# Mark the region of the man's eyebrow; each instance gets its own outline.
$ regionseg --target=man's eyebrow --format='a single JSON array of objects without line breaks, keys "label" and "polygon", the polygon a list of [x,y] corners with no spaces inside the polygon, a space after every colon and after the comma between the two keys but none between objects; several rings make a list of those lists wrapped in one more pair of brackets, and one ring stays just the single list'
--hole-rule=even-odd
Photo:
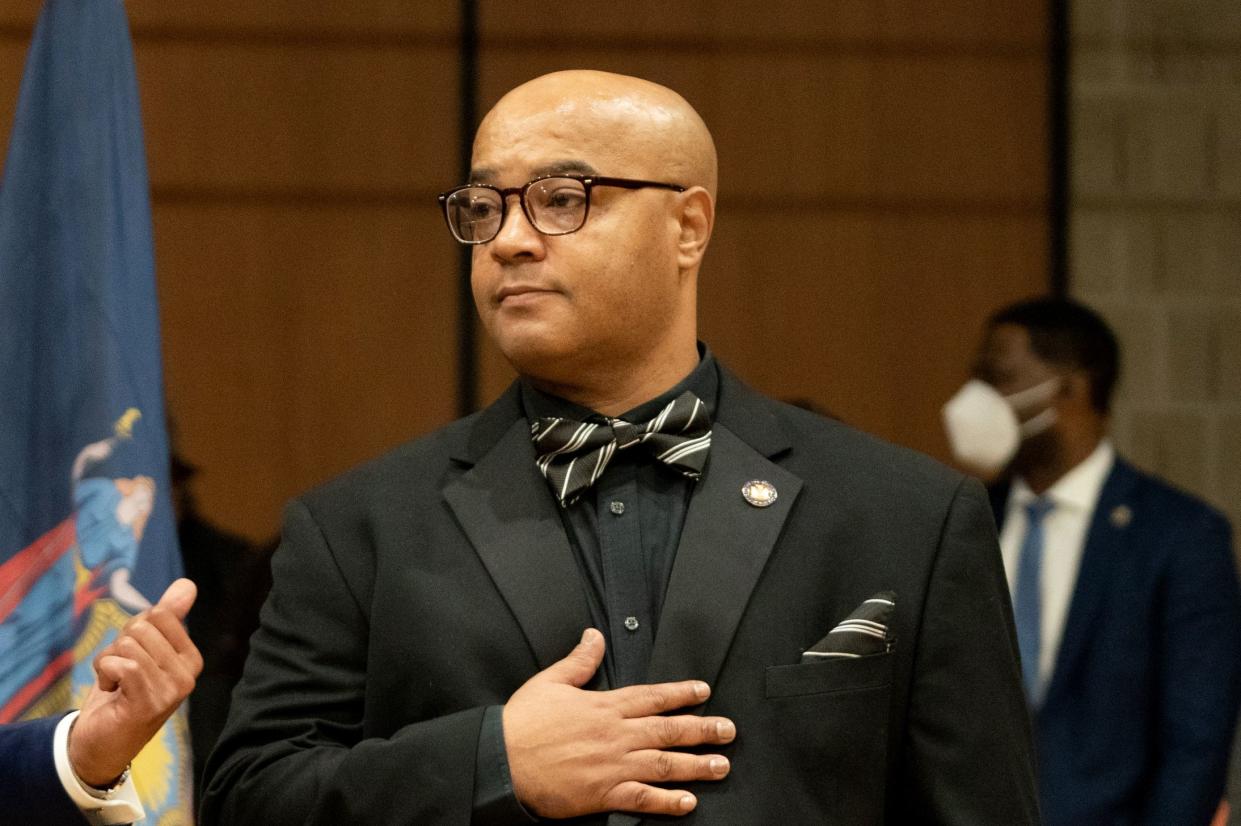
[{"label": "man's eyebrow", "polygon": [[581,160],[562,160],[533,169],[534,177],[541,177],[550,175],[575,173],[585,175],[596,175],[597,171],[589,164]]},{"label": "man's eyebrow", "polygon": [[466,181],[470,183],[488,183],[495,180],[496,174],[494,170],[490,168],[483,167],[481,168],[472,168]]},{"label": "man's eyebrow", "polygon": [[[553,175],[569,174],[596,175],[597,171],[589,164],[581,160],[567,159],[554,162],[537,167],[532,170],[532,178],[538,178]],[[495,169],[488,167],[479,167],[471,170],[468,180],[469,183],[492,184],[500,177]]]}]

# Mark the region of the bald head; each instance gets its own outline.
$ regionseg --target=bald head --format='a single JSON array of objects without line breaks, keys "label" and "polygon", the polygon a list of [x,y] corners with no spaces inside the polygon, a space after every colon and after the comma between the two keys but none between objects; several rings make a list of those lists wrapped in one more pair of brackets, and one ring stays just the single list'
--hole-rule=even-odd
[{"label": "bald head", "polygon": [[[717,162],[714,142],[703,120],[684,98],[666,87],[638,78],[592,70],[568,70],[545,75],[518,86],[501,98],[480,124],[475,143],[475,161],[479,161],[480,142],[490,147],[520,141],[524,136],[573,133],[587,142],[583,151],[605,147],[624,164],[624,168],[577,170],[610,175],[622,175],[674,182],[686,187],[701,186],[715,196],[717,183]],[[490,169],[475,169],[485,178]]]},{"label": "bald head", "polygon": [[[482,324],[517,371],[542,389],[607,415],[616,415],[658,395],[688,374],[697,362],[697,277],[713,229],[716,156],[712,139],[702,119],[684,99],[667,88],[639,79],[595,71],[566,71],[539,77],[507,93],[484,118],[475,137],[469,193],[482,184],[502,191],[498,217],[493,194],[480,208],[472,202],[456,216],[458,221],[491,220],[489,240],[473,245],[471,283]],[[573,176],[595,180],[591,188],[554,181]],[[575,226],[558,233],[557,215],[570,217]],[[516,207],[513,191],[522,192],[525,211]]]}]

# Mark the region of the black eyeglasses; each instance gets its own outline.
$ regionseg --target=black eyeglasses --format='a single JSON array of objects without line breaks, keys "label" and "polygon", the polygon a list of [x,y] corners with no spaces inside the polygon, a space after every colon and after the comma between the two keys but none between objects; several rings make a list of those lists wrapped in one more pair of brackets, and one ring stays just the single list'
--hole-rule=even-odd
[{"label": "black eyeglasses", "polygon": [[507,216],[507,203],[511,195],[518,195],[522,210],[532,226],[542,234],[553,236],[574,233],[585,224],[589,211],[591,189],[596,186],[618,187],[627,189],[660,188],[682,193],[688,188],[676,184],[612,177],[569,175],[552,175],[535,179],[519,187],[502,188],[481,184],[470,184],[458,187],[438,196],[448,226],[454,237],[462,243],[473,245],[488,243],[497,236]]}]

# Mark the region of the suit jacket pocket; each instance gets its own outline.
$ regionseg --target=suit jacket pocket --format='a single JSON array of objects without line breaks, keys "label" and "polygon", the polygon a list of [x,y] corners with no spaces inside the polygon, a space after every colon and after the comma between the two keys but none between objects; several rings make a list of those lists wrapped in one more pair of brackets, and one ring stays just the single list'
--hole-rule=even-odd
[{"label": "suit jacket pocket", "polygon": [[800,664],[771,666],[766,669],[765,693],[767,698],[774,698],[866,690],[887,687],[892,683],[892,652],[855,658],[839,659],[834,658]]},{"label": "suit jacket pocket", "polygon": [[[760,757],[762,777],[751,785],[776,791],[768,798],[782,801],[781,812],[794,814],[785,820],[798,823],[882,824],[889,771],[887,755],[894,674],[894,653],[883,653],[856,658],[826,660],[765,668],[765,700],[755,705],[752,719],[737,719],[738,731],[748,732],[744,747]],[[733,770],[741,776],[745,762],[739,754]],[[776,822],[766,817],[745,822]]]}]

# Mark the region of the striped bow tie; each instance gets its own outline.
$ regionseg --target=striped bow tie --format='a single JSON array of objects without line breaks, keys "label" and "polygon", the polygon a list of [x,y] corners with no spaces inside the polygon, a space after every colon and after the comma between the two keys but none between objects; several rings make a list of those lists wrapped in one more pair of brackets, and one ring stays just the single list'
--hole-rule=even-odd
[{"label": "striped bow tie", "polygon": [[539,418],[532,423],[532,437],[537,455],[536,464],[547,479],[562,506],[570,505],[601,476],[617,450],[639,447],[655,458],[692,479],[699,479],[706,464],[711,436],[711,425],[705,404],[692,393],[687,391],[663,408],[659,414],[648,422],[636,424],[617,419],[601,423],[582,422],[563,418]]}]

